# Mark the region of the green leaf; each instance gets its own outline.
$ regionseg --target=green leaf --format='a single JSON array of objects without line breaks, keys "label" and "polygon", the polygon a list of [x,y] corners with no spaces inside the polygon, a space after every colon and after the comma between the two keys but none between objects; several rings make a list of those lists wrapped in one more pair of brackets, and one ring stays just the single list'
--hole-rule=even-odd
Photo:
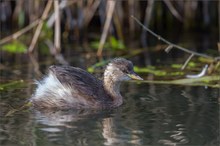
[{"label": "green leaf", "polygon": [[21,87],[24,83],[24,81],[22,80],[15,80],[17,81],[13,81],[8,83],[2,83],[0,86],[0,91],[8,88],[19,87]]},{"label": "green leaf", "polygon": [[171,67],[174,68],[179,69],[183,66],[180,64],[172,64]]},{"label": "green leaf", "polygon": [[180,79],[168,81],[162,80],[147,80],[141,81],[145,83],[164,84],[169,84],[180,85],[197,86],[206,86],[214,88],[220,88],[220,84],[218,83],[220,79],[220,76],[204,76],[204,77],[192,79],[184,78],[186,79]]},{"label": "green leaf", "polygon": [[205,77],[197,78],[189,78],[191,79],[188,78],[184,79],[180,79],[171,81],[171,83],[182,84],[186,84],[199,83],[203,82],[204,83],[208,83],[214,81],[220,81],[220,76],[203,76]]},{"label": "green leaf", "polygon": [[[105,41],[104,48],[114,50],[121,50],[125,49],[125,45],[121,41],[116,39],[115,37],[111,36],[107,42],[106,43]],[[99,48],[100,41],[98,40],[96,41],[92,41],[90,44],[91,47],[97,49]]]},{"label": "green leaf", "polygon": [[53,37],[53,32],[52,28],[49,28],[46,23],[43,23],[42,32],[40,33],[40,37],[42,40],[47,39],[49,39]]},{"label": "green leaf", "polygon": [[91,47],[97,49],[98,49],[99,45],[99,41],[92,41],[90,44]]},{"label": "green leaf", "polygon": [[21,42],[17,41],[14,41],[8,44],[3,45],[1,49],[4,51],[6,51],[12,53],[26,53],[27,49],[27,46]]},{"label": "green leaf", "polygon": [[170,72],[169,75],[174,76],[180,76],[184,75],[184,72]]},{"label": "green leaf", "polygon": [[117,48],[117,46],[118,42],[117,42],[116,38],[111,36],[110,39],[110,41],[112,48]]},{"label": "green leaf", "polygon": [[[95,41],[94,41],[90,43],[91,48],[96,49],[100,48],[99,47],[99,42],[100,44],[99,40]],[[110,45],[107,41],[104,45],[104,48],[108,48],[106,49],[110,48]]]},{"label": "green leaf", "polygon": [[94,73],[94,67],[91,67],[87,68],[87,71],[91,73]]},{"label": "green leaf", "polygon": [[141,68],[134,66],[134,71],[138,73],[150,73],[155,75],[156,76],[166,76],[167,74],[167,72],[162,70],[155,70],[150,67],[149,68],[143,67],[145,68]]},{"label": "green leaf", "polygon": [[194,62],[189,62],[188,66],[191,67],[196,67],[197,64]]},{"label": "green leaf", "polygon": [[125,49],[125,45],[119,40],[118,41],[115,37],[111,36],[109,40],[110,44],[112,49],[116,50],[120,50]]}]

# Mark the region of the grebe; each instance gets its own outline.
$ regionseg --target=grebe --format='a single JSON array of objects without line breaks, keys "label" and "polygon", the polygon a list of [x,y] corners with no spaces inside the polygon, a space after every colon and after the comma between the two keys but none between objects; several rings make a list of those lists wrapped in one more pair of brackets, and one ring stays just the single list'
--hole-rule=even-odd
[{"label": "grebe", "polygon": [[64,109],[77,108],[75,109],[84,108],[111,108],[120,106],[123,102],[123,98],[120,93],[120,85],[122,81],[131,80],[129,79],[144,80],[134,72],[132,62],[127,60],[123,58],[116,58],[109,62],[104,72],[104,77],[103,81],[96,78],[91,74],[82,69],[76,67],[68,66],[50,66],[48,75],[41,81],[37,83],[38,85],[36,90],[30,100],[35,107],[40,108],[55,108]]}]

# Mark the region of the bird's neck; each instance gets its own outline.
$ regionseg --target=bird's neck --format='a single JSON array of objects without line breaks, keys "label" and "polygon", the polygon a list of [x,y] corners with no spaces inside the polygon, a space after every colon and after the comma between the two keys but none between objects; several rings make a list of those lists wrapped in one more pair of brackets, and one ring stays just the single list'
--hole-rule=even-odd
[{"label": "bird's neck", "polygon": [[110,95],[113,100],[113,106],[116,106],[114,107],[121,105],[123,101],[122,97],[120,93],[120,84],[122,83],[113,77],[115,76],[107,75],[105,73],[104,78],[104,83],[103,83],[105,91]]}]

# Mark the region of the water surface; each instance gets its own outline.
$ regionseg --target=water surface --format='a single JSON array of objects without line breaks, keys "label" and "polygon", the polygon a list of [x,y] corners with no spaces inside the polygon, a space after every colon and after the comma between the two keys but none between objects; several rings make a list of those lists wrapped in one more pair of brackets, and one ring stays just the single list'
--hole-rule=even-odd
[{"label": "water surface", "polygon": [[121,92],[124,97],[124,104],[118,108],[109,110],[80,110],[58,111],[40,111],[33,109],[26,110],[17,112],[7,118],[5,115],[12,107],[17,107],[23,104],[33,90],[33,87],[24,86],[5,90],[1,92],[0,133],[0,145],[8,146],[39,145],[55,146],[68,145],[108,145],[113,146],[118,145],[122,146],[137,145],[150,145],[154,146],[163,145],[198,145],[217,146],[219,142],[219,89],[215,89],[202,87],[173,86],[165,85],[145,84],[130,82],[122,84]]}]

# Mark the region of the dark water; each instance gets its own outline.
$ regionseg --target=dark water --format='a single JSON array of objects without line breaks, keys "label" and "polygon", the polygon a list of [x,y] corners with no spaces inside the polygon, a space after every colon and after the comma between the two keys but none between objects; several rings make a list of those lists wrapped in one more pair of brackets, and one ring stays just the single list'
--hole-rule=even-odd
[{"label": "dark water", "polygon": [[150,145],[154,146],[163,145],[198,145],[215,146],[219,145],[219,103],[219,89],[214,89],[202,87],[171,86],[167,85],[142,84],[130,82],[122,84],[122,95],[125,97],[123,105],[116,109],[99,111],[91,110],[52,111],[38,111],[31,109],[20,111],[8,117],[4,116],[13,106],[17,107],[22,104],[31,94],[32,88],[27,86],[19,87],[12,89],[8,89],[1,92],[0,133],[0,145],[9,146],[27,146],[31,145],[48,146],[75,145],[89,145],[93,146],[104,145],[118,145],[122,146],[137,145]]}]

